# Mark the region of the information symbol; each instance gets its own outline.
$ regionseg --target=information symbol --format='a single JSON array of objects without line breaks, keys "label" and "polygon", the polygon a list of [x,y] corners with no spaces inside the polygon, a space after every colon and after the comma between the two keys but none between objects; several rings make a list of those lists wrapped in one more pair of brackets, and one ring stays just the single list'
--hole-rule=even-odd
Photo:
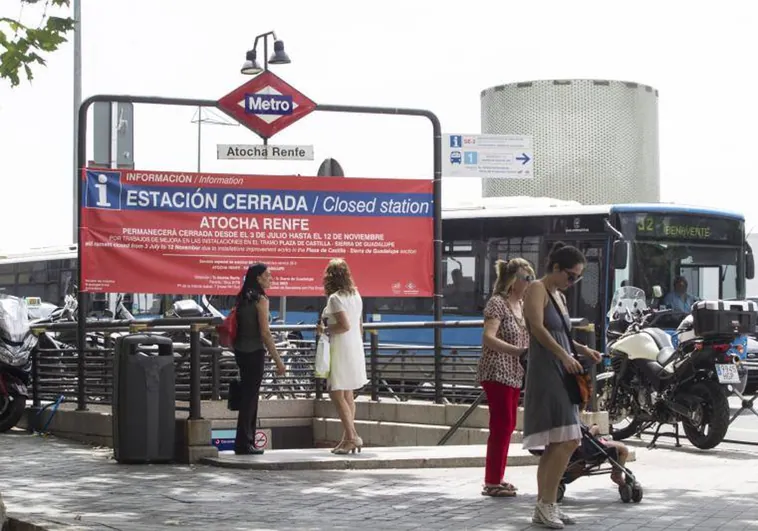
[{"label": "information symbol", "polygon": [[460,135],[451,135],[450,138],[450,147],[453,148],[458,148],[462,147],[462,136]]}]

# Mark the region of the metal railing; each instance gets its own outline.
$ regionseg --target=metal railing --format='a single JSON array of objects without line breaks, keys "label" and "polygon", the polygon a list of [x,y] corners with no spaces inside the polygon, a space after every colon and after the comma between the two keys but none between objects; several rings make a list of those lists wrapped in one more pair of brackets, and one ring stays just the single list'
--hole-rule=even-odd
[{"label": "metal railing", "polygon": [[[78,354],[75,322],[56,323],[35,327],[34,332],[40,338],[39,347],[32,355],[32,399],[35,406],[58,399],[61,395],[76,396],[77,408],[84,411],[91,405],[108,405],[112,404],[114,347],[117,336],[132,333],[154,333],[170,336],[174,345],[177,409],[189,411],[190,419],[200,418],[202,400],[225,400],[228,396],[229,383],[238,376],[238,370],[233,353],[228,349],[219,347],[215,329],[221,320],[212,318],[160,318],[148,321],[104,320],[87,322],[86,342],[82,358]],[[386,397],[401,401],[414,399],[465,403],[475,400],[479,393],[476,371],[481,346],[443,346],[438,356],[431,345],[387,345],[380,343],[381,333],[384,329],[481,328],[482,320],[467,321],[392,323],[365,323],[364,328],[370,339],[366,344],[368,383],[361,391],[375,400]],[[314,379],[315,340],[284,339],[289,332],[315,332],[315,325],[271,325],[272,333],[279,338],[278,347],[287,368],[286,376],[276,377],[273,363],[267,358],[260,398],[297,398],[322,397],[324,390],[323,380]]]}]

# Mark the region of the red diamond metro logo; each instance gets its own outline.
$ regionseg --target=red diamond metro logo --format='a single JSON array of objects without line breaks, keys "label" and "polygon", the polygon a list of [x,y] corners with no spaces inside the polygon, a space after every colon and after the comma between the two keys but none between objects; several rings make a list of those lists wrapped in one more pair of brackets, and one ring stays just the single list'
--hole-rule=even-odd
[{"label": "red diamond metro logo", "polygon": [[217,101],[218,108],[263,138],[269,138],[311,112],[316,109],[316,103],[311,100],[270,71],[265,71]]}]

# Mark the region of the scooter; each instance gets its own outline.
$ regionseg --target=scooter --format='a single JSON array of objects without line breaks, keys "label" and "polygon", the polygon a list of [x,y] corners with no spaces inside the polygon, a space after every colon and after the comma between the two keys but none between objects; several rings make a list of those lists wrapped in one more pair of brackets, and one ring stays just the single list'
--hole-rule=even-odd
[{"label": "scooter", "polygon": [[30,382],[31,368],[31,353],[37,345],[37,339],[32,333],[29,325],[28,310],[27,306],[23,299],[10,296],[0,296],[0,433],[9,431],[19,422],[23,415],[26,407],[26,402],[29,397],[27,387]]}]

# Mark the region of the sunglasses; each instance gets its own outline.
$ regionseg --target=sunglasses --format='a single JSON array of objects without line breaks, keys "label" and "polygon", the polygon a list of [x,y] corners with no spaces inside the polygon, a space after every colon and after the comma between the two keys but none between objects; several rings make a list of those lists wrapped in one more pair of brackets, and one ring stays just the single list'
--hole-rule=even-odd
[{"label": "sunglasses", "polygon": [[531,282],[535,279],[534,278],[532,275],[528,274],[518,274],[517,277],[519,279],[527,282]]},{"label": "sunglasses", "polygon": [[583,275],[578,275],[568,270],[564,270],[564,271],[567,275],[568,280],[570,284],[573,284],[579,282],[583,277]]}]

